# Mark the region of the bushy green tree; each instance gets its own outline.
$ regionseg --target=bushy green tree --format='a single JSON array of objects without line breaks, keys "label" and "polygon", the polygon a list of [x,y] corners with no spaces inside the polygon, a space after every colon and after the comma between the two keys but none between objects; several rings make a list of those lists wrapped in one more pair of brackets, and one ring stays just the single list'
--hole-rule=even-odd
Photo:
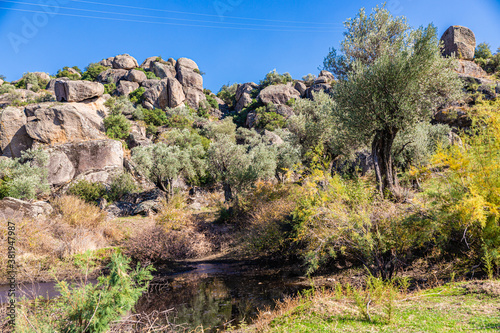
[{"label": "bushy green tree", "polygon": [[493,56],[490,45],[488,43],[484,42],[482,43],[481,43],[476,47],[475,54],[475,58],[487,59],[492,57]]},{"label": "bushy green tree", "polygon": [[129,100],[125,97],[121,97],[117,99],[113,98],[107,100],[105,104],[109,109],[110,113],[111,114],[104,119],[104,124],[106,131],[106,135],[110,138],[115,139],[122,140],[128,137],[130,132],[131,125],[129,120],[123,114],[132,114],[134,110],[133,106]]},{"label": "bushy green tree", "polygon": [[379,7],[377,6],[369,16],[365,12],[363,7],[353,19],[348,19],[344,24],[346,30],[344,33],[344,39],[341,43],[340,53],[338,54],[336,48],[331,48],[330,52],[323,61],[323,69],[331,72],[338,78],[345,78],[355,62],[359,62],[364,65],[371,65],[384,53],[392,54],[398,50],[393,45],[401,45],[408,37],[410,28],[405,17],[393,17],[385,6]]},{"label": "bushy green tree", "polygon": [[285,84],[288,82],[292,82],[293,80],[290,74],[289,73],[279,74],[274,68],[274,70],[268,73],[264,79],[260,81],[261,90],[262,89],[270,85]]},{"label": "bushy green tree", "polygon": [[232,200],[234,192],[250,185],[259,179],[268,179],[274,177],[276,166],[276,152],[268,146],[262,143],[254,145],[240,145],[236,144],[235,138],[229,135],[220,135],[210,146],[208,153],[208,170],[216,180],[221,182],[223,186],[226,201]]},{"label": "bushy green tree", "polygon": [[182,148],[176,145],[170,146],[164,143],[159,143],[145,147],[137,147],[132,150],[132,159],[137,165],[140,171],[160,188],[167,193],[170,198],[173,194],[173,182],[178,176],[189,178],[204,174],[206,169],[204,160],[205,152],[202,145],[195,145]]},{"label": "bushy green tree", "polygon": [[[371,142],[372,153],[379,190],[382,194],[386,189],[396,196],[400,193],[397,175],[394,169],[394,157],[392,151],[395,138],[400,131],[410,128],[423,121],[430,121],[433,111],[439,106],[456,99],[460,96],[462,84],[453,69],[453,60],[441,57],[435,26],[430,25],[426,28],[421,28],[409,32],[405,29],[395,36],[391,34],[387,36],[391,43],[370,63],[364,51],[359,54],[360,60],[354,62],[345,80],[340,80],[334,88],[334,98],[337,104],[335,111],[350,138],[358,142]],[[370,37],[362,33],[360,36],[346,36],[346,40],[365,40],[371,44]],[[368,26],[376,27],[380,24],[376,15],[367,22]],[[387,21],[385,14],[383,22]],[[394,21],[390,16],[388,21]]]},{"label": "bushy green tree", "polygon": [[81,180],[75,183],[70,186],[67,193],[76,196],[88,203],[94,203],[101,198],[106,197],[106,188],[104,184],[100,182],[92,182],[85,180]]},{"label": "bushy green tree", "polygon": [[226,84],[228,85],[223,85],[220,90],[217,94],[217,97],[221,98],[231,110],[236,104],[236,102],[235,98],[238,85],[237,83],[236,83],[232,85]]},{"label": "bushy green tree", "polygon": [[96,81],[100,73],[110,68],[103,66],[96,63],[91,63],[86,67],[81,79],[83,80],[92,81]]},{"label": "bushy green tree", "polygon": [[78,80],[81,78],[82,72],[77,66],[70,67],[73,69],[77,71],[80,75],[70,72],[68,66],[66,66],[56,72],[56,78],[66,77],[72,80]]}]

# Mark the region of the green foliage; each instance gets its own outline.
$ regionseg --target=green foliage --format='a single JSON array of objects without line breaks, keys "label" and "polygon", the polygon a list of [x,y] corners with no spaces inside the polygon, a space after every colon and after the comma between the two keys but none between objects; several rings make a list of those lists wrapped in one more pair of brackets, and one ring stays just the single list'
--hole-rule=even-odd
[{"label": "green foliage", "polygon": [[27,89],[29,84],[32,87],[30,88],[33,92],[37,92],[41,89],[45,89],[48,83],[48,81],[47,80],[43,80],[35,74],[33,73],[25,73],[22,78],[18,83],[16,83],[15,87],[21,89]]},{"label": "green foliage", "polygon": [[209,104],[212,108],[217,109],[219,108],[219,104],[215,98],[213,97],[211,93],[205,93],[205,95]]},{"label": "green foliage", "polygon": [[227,136],[233,139],[237,138],[236,137],[236,126],[231,117],[227,117],[222,120],[215,122],[209,122],[202,130],[201,134],[208,138],[212,140],[217,139],[221,137]]},{"label": "green foliage", "polygon": [[422,28],[406,33],[394,42],[387,46],[387,50],[368,66],[361,61],[355,62],[345,81],[341,80],[334,86],[334,98],[338,107],[334,109],[338,118],[346,130],[344,135],[355,142],[367,144],[371,142],[380,194],[386,189],[398,198],[399,188],[397,184],[397,176],[394,170],[392,151],[394,140],[398,132],[410,128],[423,121],[430,121],[433,110],[444,103],[458,99],[461,94],[462,83],[454,71],[452,60],[441,57],[435,26],[429,25],[426,29]]},{"label": "green foliage", "polygon": [[302,77],[302,79],[307,86],[311,86],[314,82],[316,80],[316,76],[310,73],[305,76]]},{"label": "green foliage", "polygon": [[116,84],[112,82],[113,83],[104,84],[104,94],[108,94],[112,95],[116,90],[117,89]]},{"label": "green foliage", "polygon": [[81,79],[83,80],[90,81],[96,81],[98,76],[103,72],[109,69],[108,67],[100,65],[96,63],[91,63],[86,67]]},{"label": "green foliage", "polygon": [[70,67],[73,69],[77,71],[80,75],[70,72],[68,66],[66,66],[56,72],[56,78],[66,77],[72,80],[78,80],[81,78],[82,72],[77,66]]},{"label": "green foliage", "polygon": [[236,102],[235,98],[238,85],[237,83],[236,83],[232,85],[226,84],[228,85],[223,85],[220,90],[217,94],[217,98],[218,97],[223,100],[230,109],[234,108],[236,104]]},{"label": "green foliage", "polygon": [[294,81],[289,73],[279,74],[274,68],[274,70],[268,73],[264,79],[260,81],[261,90],[262,89],[270,85],[285,84]]},{"label": "green foliage", "polygon": [[146,75],[147,79],[151,79],[160,80],[160,78],[155,75],[154,72],[148,71],[147,71],[144,69],[139,67],[139,68],[134,69],[137,70],[144,72]]},{"label": "green foliage", "polygon": [[256,127],[265,129],[269,131],[273,131],[278,128],[283,128],[286,122],[283,116],[275,112],[276,108],[272,105],[267,107],[260,107],[255,110],[257,116]]},{"label": "green foliage", "polygon": [[137,147],[132,150],[132,158],[142,172],[147,177],[171,197],[173,194],[173,182],[177,177],[182,176],[188,178],[193,178],[197,176],[204,175],[205,171],[205,159],[204,161],[205,152],[201,144],[197,144],[192,146],[180,147],[176,145],[170,146],[164,143],[160,143],[145,147]]},{"label": "green foliage", "polygon": [[199,70],[199,69],[196,68],[192,70],[194,71],[194,72],[198,74],[203,76],[203,75],[207,74],[206,73]]},{"label": "green foliage", "polygon": [[47,174],[48,154],[42,150],[29,149],[21,153],[21,158],[6,159],[0,160],[0,200],[7,196],[27,200],[35,199],[39,195],[49,192],[50,188],[47,179]]},{"label": "green foliage", "polygon": [[410,31],[410,28],[405,17],[393,17],[385,6],[374,8],[372,13],[368,17],[363,7],[355,17],[344,22],[345,30],[344,35],[344,39],[341,43],[341,54],[337,54],[337,49],[331,48],[323,63],[323,69],[332,72],[338,79],[345,79],[348,73],[352,68],[355,62],[359,62],[363,65],[368,66],[372,64],[383,54],[391,55],[398,51],[399,46],[405,43]]},{"label": "green foliage", "polygon": [[493,56],[490,45],[488,43],[482,42],[484,43],[480,43],[476,48],[475,53],[475,58],[487,59],[492,57]]},{"label": "green foliage", "polygon": [[8,84],[4,84],[0,86],[0,94],[5,94],[14,92],[16,88],[14,85]]},{"label": "green foliage", "polygon": [[130,133],[130,129],[131,127],[130,123],[126,117],[122,114],[114,115],[112,114],[104,119],[104,125],[106,129],[106,134],[109,138],[114,139],[122,140],[128,137]]},{"label": "green foliage", "polygon": [[153,270],[152,266],[144,268],[138,267],[132,271],[130,267],[130,260],[122,255],[114,253],[109,264],[109,275],[99,276],[97,284],[88,284],[72,290],[66,281],[58,282],[57,286],[61,295],[57,300],[55,305],[62,311],[59,321],[59,332],[105,332],[109,330],[110,324],[132,309],[135,304],[146,290],[152,277],[151,272]]},{"label": "green foliage", "polygon": [[117,175],[112,178],[108,195],[109,200],[113,201],[117,201],[124,197],[125,195],[136,192],[138,188],[133,177],[128,173],[124,172]]},{"label": "green foliage", "polygon": [[88,203],[95,203],[98,199],[107,197],[106,194],[107,193],[105,185],[99,182],[91,182],[86,180],[82,180],[78,182],[71,185],[68,190],[69,194],[76,196]]},{"label": "green foliage", "polygon": [[129,94],[129,96],[128,96],[130,100],[133,104],[141,104],[143,101],[143,96],[145,92],[146,91],[144,87],[139,87],[139,88]]},{"label": "green foliage", "polygon": [[150,110],[146,109],[142,109],[143,117],[143,121],[148,125],[153,125],[158,127],[161,126],[168,125],[169,123],[169,119],[168,119],[166,114],[163,110],[155,108],[156,109]]}]

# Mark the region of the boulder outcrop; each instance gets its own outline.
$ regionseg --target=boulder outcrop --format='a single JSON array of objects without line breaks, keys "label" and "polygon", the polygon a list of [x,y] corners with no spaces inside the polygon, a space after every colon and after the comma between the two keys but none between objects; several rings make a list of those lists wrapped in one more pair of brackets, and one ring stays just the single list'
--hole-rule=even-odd
[{"label": "boulder outcrop", "polygon": [[113,59],[112,66],[115,69],[121,69],[130,70],[139,67],[137,60],[133,57],[127,54],[122,54],[124,55],[118,55]]},{"label": "boulder outcrop", "polygon": [[55,90],[56,98],[58,102],[79,102],[90,99],[96,97],[101,97],[104,93],[104,86],[100,83],[96,82],[82,81],[70,81],[60,80],[55,82]]},{"label": "boulder outcrop", "polygon": [[285,104],[293,98],[298,99],[301,95],[299,91],[298,91],[289,84],[280,84],[276,85],[272,85],[265,88],[259,93],[258,98],[261,102],[267,105],[272,104],[278,105]]},{"label": "boulder outcrop", "polygon": [[473,60],[475,55],[476,39],[474,33],[468,28],[461,26],[450,26],[444,33],[440,39],[445,43],[442,52],[443,56],[454,56],[460,59],[469,60]]},{"label": "boulder outcrop", "polygon": [[12,157],[20,157],[22,152],[32,147],[33,141],[27,133],[26,128],[27,119],[23,108],[13,107],[8,107],[0,112],[0,151],[3,156]]},{"label": "boulder outcrop", "polygon": [[25,217],[32,218],[37,218],[50,215],[53,211],[52,207],[49,203],[45,202],[33,202],[33,203],[13,198],[7,197],[0,201],[0,218],[11,218],[17,215],[20,215],[19,218]]}]

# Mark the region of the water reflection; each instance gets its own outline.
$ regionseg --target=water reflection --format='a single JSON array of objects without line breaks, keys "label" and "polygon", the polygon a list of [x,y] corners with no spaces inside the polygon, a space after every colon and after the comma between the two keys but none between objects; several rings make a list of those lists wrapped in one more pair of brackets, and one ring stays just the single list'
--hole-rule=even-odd
[{"label": "water reflection", "polygon": [[204,263],[196,266],[196,268],[188,272],[164,279],[163,283],[153,283],[148,294],[143,296],[136,306],[136,312],[150,313],[155,310],[160,311],[174,309],[172,317],[168,319],[175,324],[182,324],[185,328],[192,329],[202,326],[207,331],[215,331],[222,328],[229,322],[232,326],[237,326],[243,322],[249,323],[256,317],[258,310],[268,307],[272,308],[276,300],[283,299],[286,295],[295,294],[299,289],[286,274],[277,269],[264,269],[257,265],[242,265],[238,263],[230,264],[216,263],[212,264]]}]

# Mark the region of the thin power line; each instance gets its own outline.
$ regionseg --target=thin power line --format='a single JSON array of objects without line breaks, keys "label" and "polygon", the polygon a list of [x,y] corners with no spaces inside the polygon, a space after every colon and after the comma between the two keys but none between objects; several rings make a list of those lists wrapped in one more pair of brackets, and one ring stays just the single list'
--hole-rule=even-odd
[{"label": "thin power line", "polygon": [[[7,0],[0,0],[0,2],[14,3],[18,4],[36,6],[52,8],[73,10],[78,11],[90,12],[104,14],[109,14],[120,15],[145,18],[162,19],[180,21],[185,21],[205,23],[220,24],[224,22],[189,19],[178,18],[164,17],[145,15],[116,12],[102,11],[89,9],[85,9],[69,7],[40,4],[27,2]],[[265,27],[276,28],[296,28],[294,27],[286,26],[266,25],[247,23],[237,23],[225,22],[224,24],[232,25],[249,26]],[[328,27],[305,27],[311,29],[325,29]]]},{"label": "thin power line", "polygon": [[[82,15],[63,13],[57,13],[57,15],[75,17],[107,20],[127,22],[141,23],[156,24],[176,26],[211,28],[225,29],[242,30],[262,31],[279,32],[305,32],[322,33],[326,33],[337,32],[334,30],[299,30],[269,29],[248,28],[240,27],[216,26],[199,25],[191,24],[174,23],[170,22],[157,22],[138,20],[124,19],[107,17],[103,17]],[[0,9],[17,11],[24,12],[47,14],[47,12],[43,11],[30,10],[13,8],[0,7]]]},{"label": "thin power line", "polygon": [[340,25],[335,23],[329,23],[307,22],[296,21],[278,20],[271,19],[253,18],[243,17],[227,16],[223,16],[211,14],[197,13],[191,12],[177,11],[161,9],[141,7],[114,4],[99,2],[88,1],[82,0],[70,0],[68,1],[83,3],[100,5],[104,6],[108,6],[124,8],[144,10],[153,11],[157,11],[180,14],[193,15],[212,17],[221,17],[231,19],[249,20],[262,21],[276,22],[285,23],[306,24],[329,25]]}]

